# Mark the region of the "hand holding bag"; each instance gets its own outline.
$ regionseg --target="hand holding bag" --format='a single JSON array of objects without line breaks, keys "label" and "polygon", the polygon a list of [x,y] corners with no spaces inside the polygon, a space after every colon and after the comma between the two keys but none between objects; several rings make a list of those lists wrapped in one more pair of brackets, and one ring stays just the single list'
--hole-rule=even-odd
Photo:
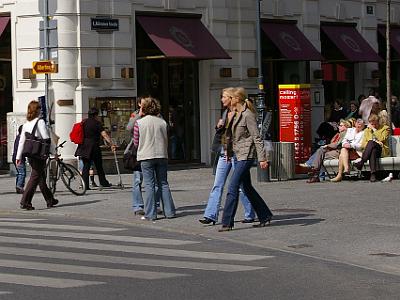
[{"label": "hand holding bag", "polygon": [[124,153],[123,160],[123,164],[125,169],[135,171],[140,171],[140,162],[137,161],[137,149],[134,144],[133,141],[134,140],[131,140]]},{"label": "hand holding bag", "polygon": [[22,153],[23,158],[24,156],[30,158],[42,160],[46,160],[48,157],[50,153],[50,147],[51,139],[43,139],[39,137],[36,137],[35,133],[36,133],[39,120],[37,120],[31,133],[27,132],[25,132],[25,140]]}]

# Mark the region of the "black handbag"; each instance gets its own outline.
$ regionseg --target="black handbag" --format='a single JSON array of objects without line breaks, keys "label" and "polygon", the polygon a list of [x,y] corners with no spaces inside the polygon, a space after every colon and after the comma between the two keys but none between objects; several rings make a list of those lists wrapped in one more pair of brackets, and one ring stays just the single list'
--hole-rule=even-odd
[{"label": "black handbag", "polygon": [[37,129],[39,119],[34,126],[31,133],[27,132],[25,132],[25,140],[22,153],[22,156],[25,157],[42,160],[46,160],[48,157],[50,153],[50,145],[51,141],[49,137],[49,139],[43,139],[35,136]]},{"label": "black handbag", "polygon": [[123,165],[125,169],[135,171],[141,171],[140,164],[141,163],[137,161],[137,149],[134,144],[133,141],[127,151],[125,151],[123,158]]}]

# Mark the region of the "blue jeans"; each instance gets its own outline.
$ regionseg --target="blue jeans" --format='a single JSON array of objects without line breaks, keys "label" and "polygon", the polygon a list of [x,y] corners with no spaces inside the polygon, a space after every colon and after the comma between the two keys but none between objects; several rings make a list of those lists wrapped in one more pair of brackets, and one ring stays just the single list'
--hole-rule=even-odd
[{"label": "blue jeans", "polygon": [[176,212],[173,200],[167,179],[168,159],[160,159],[153,159],[145,160],[141,161],[141,165],[143,176],[144,187],[146,195],[145,196],[146,201],[144,205],[145,215],[146,219],[155,220],[157,216],[156,201],[156,185],[158,185],[161,194],[161,198],[163,203],[163,207],[164,213],[167,218],[171,218],[174,217]]},{"label": "blue jeans", "polygon": [[251,168],[253,164],[253,160],[245,160],[241,161],[237,161],[230,182],[228,189],[227,198],[225,204],[222,220],[222,226],[229,226],[233,227],[234,223],[234,219],[236,212],[238,203],[239,191],[240,186],[242,186],[244,192],[247,196],[257,215],[260,222],[266,221],[272,214],[272,213],[264,201],[254,188],[252,185],[251,180],[250,168]]},{"label": "blue jeans", "polygon": [[[231,168],[235,169],[235,160],[231,158],[231,161],[227,161],[224,155],[220,155],[217,165],[214,183],[213,187],[210,193],[206,209],[204,215],[204,217],[211,219],[214,221],[218,221],[218,216],[220,208],[222,196],[225,184]],[[242,189],[239,189],[240,195],[240,199],[244,207],[245,219],[255,219],[255,213],[245,193],[243,193]]]},{"label": "blue jeans", "polygon": [[26,172],[26,166],[25,159],[26,158],[22,159],[20,164],[18,165],[19,166],[15,165],[17,173],[16,176],[16,187],[22,189],[24,189],[25,184]]},{"label": "blue jeans", "polygon": [[143,178],[142,172],[138,171],[133,171],[132,193],[132,205],[133,211],[138,211],[143,209],[144,205],[141,189],[142,182]]},{"label": "blue jeans", "polygon": [[[141,189],[142,187],[143,175],[141,171],[135,171],[133,172],[132,193],[132,208],[134,212],[141,210],[143,210],[144,206],[144,204]],[[160,207],[161,191],[161,190],[157,184],[155,188],[156,199],[156,203],[157,207]]]},{"label": "blue jeans", "polygon": [[316,157],[316,152],[314,152],[305,163],[309,166],[313,166],[312,165]]}]

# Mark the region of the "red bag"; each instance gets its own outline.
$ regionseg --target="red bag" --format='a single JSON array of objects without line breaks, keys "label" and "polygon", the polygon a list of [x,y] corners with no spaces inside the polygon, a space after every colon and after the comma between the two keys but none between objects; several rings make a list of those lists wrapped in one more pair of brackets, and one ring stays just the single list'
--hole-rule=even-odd
[{"label": "red bag", "polygon": [[82,122],[75,123],[73,126],[69,136],[70,136],[70,141],[78,145],[83,144],[84,137],[83,122],[85,121],[80,121]]}]

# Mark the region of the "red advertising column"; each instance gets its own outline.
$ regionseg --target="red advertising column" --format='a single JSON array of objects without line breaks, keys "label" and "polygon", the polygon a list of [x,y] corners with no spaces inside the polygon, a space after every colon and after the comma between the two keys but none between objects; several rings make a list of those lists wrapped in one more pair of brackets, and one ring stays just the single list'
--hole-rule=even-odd
[{"label": "red advertising column", "polygon": [[310,157],[312,144],[311,139],[311,109],[310,84],[291,84],[289,85],[279,85],[279,111],[280,129],[279,134],[281,142],[294,142],[295,148],[296,173],[300,173],[302,170],[297,166],[301,163],[306,161]]}]

